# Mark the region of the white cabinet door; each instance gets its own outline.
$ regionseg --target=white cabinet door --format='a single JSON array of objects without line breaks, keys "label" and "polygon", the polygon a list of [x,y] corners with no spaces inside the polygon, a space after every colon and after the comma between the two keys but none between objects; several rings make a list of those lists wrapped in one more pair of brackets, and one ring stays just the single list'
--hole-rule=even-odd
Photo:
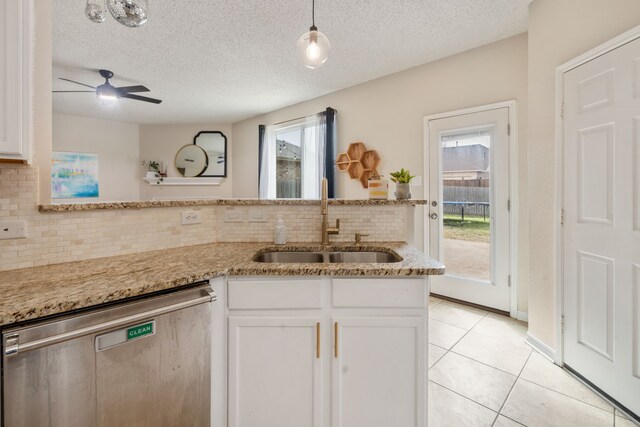
[{"label": "white cabinet door", "polygon": [[321,427],[322,417],[322,386],[321,363],[319,347],[320,318],[304,318],[249,316],[243,317],[229,316],[229,409],[228,418],[230,427]]},{"label": "white cabinet door", "polygon": [[640,38],[565,73],[564,79],[564,203],[563,252],[564,296],[564,363],[630,410],[640,415]]},{"label": "white cabinet door", "polygon": [[334,318],[334,339],[332,379],[332,427],[407,427],[426,426],[426,385],[425,354],[426,350],[425,317],[344,317]]},{"label": "white cabinet door", "polygon": [[29,160],[31,117],[30,85],[31,63],[31,18],[32,0],[3,0],[0,4],[0,158],[8,159]]}]

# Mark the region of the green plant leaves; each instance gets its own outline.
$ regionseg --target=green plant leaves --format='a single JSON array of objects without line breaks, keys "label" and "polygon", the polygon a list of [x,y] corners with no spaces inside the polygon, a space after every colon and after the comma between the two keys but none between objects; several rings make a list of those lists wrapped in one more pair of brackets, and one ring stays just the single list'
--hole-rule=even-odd
[{"label": "green plant leaves", "polygon": [[398,183],[410,183],[410,182],[415,176],[410,175],[410,171],[403,168],[400,169],[402,170],[390,173],[391,179],[393,182]]}]

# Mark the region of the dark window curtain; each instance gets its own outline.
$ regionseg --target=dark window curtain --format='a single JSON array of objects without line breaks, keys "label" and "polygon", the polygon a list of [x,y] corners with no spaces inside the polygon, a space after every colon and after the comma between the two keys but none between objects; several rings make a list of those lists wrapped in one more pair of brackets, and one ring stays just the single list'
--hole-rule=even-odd
[{"label": "dark window curtain", "polygon": [[328,198],[335,198],[336,176],[336,169],[335,162],[337,150],[336,110],[330,107],[325,110],[326,118],[326,131],[325,164],[325,176],[328,182]]},{"label": "dark window curtain", "polygon": [[259,149],[258,176],[258,188],[259,190],[262,166],[262,162],[263,148],[265,134],[266,126],[264,125],[260,125],[258,126],[259,138],[259,146],[258,151]]}]

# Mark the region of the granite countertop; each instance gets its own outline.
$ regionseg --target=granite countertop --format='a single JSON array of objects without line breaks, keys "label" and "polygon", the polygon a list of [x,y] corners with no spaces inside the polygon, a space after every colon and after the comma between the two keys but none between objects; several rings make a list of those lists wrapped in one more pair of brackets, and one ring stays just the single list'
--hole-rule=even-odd
[{"label": "granite countertop", "polygon": [[[386,243],[338,244],[326,247],[310,244],[292,244],[281,246],[262,243],[213,243],[59,264],[6,271],[0,275],[0,325],[6,325],[145,294],[169,289],[212,278],[227,275],[271,275],[282,276],[305,275],[358,276],[411,276],[444,274],[444,267],[407,243]],[[275,264],[254,262],[252,258],[256,253],[271,250],[342,250],[346,248],[353,251],[379,250],[398,254],[403,258],[402,262],[385,264],[301,264],[297,263]]]},{"label": "granite countertop", "polygon": [[[39,205],[39,212],[60,212],[113,209],[134,209],[168,207],[195,206],[234,206],[257,205],[319,205],[321,200],[285,199],[266,200],[264,199],[191,199],[189,200],[162,200],[110,202],[65,204],[57,204]],[[409,206],[424,205],[428,203],[426,200],[412,199],[403,200],[387,199],[364,199],[360,200],[350,199],[329,199],[329,205],[345,205],[388,206],[392,205],[403,206]]]}]

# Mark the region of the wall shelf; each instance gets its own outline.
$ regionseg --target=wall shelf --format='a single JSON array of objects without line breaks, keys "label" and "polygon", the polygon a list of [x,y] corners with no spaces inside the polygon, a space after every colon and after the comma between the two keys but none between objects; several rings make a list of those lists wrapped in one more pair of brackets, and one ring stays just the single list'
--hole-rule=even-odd
[{"label": "wall shelf", "polygon": [[155,178],[151,179],[145,177],[142,179],[150,185],[167,186],[219,186],[224,180],[224,178],[216,177],[166,177],[161,181],[159,183],[159,179]]}]

